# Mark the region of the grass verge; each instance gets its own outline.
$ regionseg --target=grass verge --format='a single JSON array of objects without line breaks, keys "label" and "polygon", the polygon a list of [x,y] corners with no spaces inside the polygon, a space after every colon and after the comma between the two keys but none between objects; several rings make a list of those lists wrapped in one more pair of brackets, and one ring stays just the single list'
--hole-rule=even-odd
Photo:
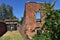
[{"label": "grass verge", "polygon": [[0,36],[0,40],[23,40],[23,38],[19,32],[17,31],[11,31],[13,32],[10,31],[6,32],[1,38]]}]

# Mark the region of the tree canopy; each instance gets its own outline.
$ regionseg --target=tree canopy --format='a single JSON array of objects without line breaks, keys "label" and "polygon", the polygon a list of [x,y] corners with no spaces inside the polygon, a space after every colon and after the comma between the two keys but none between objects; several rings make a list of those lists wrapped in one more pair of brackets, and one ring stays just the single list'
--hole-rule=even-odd
[{"label": "tree canopy", "polygon": [[13,15],[13,10],[12,6],[8,5],[7,5],[4,3],[2,3],[0,7],[0,14],[2,14],[4,19],[17,19],[17,17]]}]

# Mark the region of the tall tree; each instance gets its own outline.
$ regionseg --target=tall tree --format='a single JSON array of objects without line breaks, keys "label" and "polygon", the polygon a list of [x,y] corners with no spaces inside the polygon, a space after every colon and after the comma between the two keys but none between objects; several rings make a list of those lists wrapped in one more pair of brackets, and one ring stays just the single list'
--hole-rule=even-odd
[{"label": "tall tree", "polygon": [[3,2],[0,8],[1,13],[2,12],[4,19],[16,19],[17,17],[13,15],[13,10],[12,6],[8,5],[7,5],[4,3]]},{"label": "tall tree", "polygon": [[7,5],[7,11],[10,19],[11,18],[13,17],[13,8],[9,5]]}]

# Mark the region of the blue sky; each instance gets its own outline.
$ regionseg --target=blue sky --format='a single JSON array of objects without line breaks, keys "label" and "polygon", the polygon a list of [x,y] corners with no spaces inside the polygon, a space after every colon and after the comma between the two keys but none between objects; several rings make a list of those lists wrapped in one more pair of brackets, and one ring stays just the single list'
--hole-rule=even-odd
[{"label": "blue sky", "polygon": [[[36,2],[43,2],[45,0],[0,0],[0,4],[4,3],[7,4],[11,5],[13,8],[13,12],[16,17],[20,19],[22,18],[20,17],[23,17],[24,12],[25,2],[29,1]],[[57,0],[57,1],[54,8],[56,9],[60,9],[60,0]]]}]

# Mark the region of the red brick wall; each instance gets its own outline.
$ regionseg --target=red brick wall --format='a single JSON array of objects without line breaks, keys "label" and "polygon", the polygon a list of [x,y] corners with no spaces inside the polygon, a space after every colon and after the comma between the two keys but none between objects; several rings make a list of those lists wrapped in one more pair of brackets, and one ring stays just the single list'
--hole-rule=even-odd
[{"label": "red brick wall", "polygon": [[1,22],[0,23],[0,37],[2,35],[6,32],[6,28],[5,23]]},{"label": "red brick wall", "polygon": [[[36,22],[36,12],[38,12],[40,10],[45,8],[43,3],[38,3],[32,2],[28,2],[27,4],[26,2],[25,8],[25,12],[24,16],[25,22],[26,34],[30,37],[32,37],[35,33],[36,32],[32,30],[36,30],[37,26],[38,28],[43,26],[44,21],[45,17],[45,15],[42,11],[41,14],[41,22]],[[24,21],[24,20],[23,19],[23,21]],[[24,25],[24,22],[23,23]]]}]

